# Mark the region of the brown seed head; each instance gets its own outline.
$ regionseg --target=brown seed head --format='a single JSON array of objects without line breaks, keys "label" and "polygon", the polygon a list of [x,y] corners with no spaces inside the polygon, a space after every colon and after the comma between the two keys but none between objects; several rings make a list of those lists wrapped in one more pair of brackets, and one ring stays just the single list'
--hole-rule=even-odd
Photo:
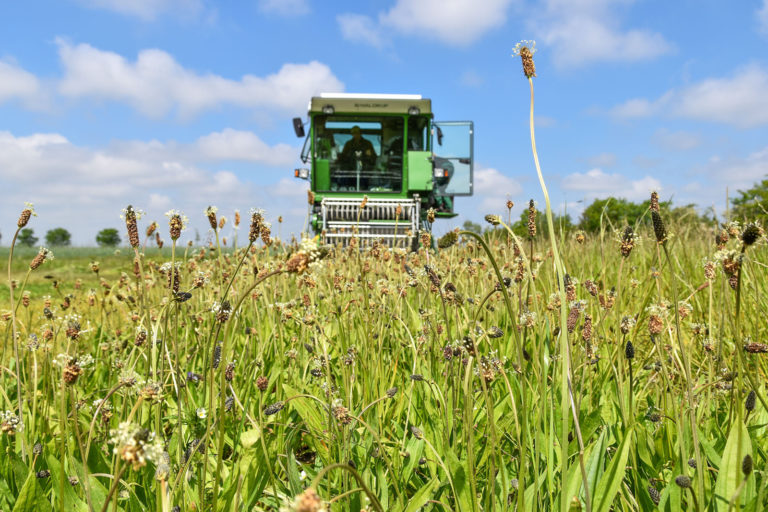
[{"label": "brown seed head", "polygon": [[204,212],[204,213],[208,219],[210,227],[215,231],[217,230],[217,216],[216,218],[217,208],[214,206],[208,206]]},{"label": "brown seed head", "polygon": [[658,213],[660,212],[659,203],[659,197],[657,192],[653,191],[651,194],[650,204],[649,208],[651,212],[655,212]]},{"label": "brown seed head", "polygon": [[22,211],[18,220],[17,224],[18,228],[22,228],[26,226],[30,220],[31,216],[36,215],[33,207],[31,203],[25,203],[25,207]]},{"label": "brown seed head", "polygon": [[241,216],[239,210],[235,210],[234,217],[234,226],[237,227],[240,225],[241,220]]},{"label": "brown seed head", "polygon": [[249,235],[249,241],[254,244],[258,239],[260,235],[262,223],[264,222],[263,213],[261,210],[253,210],[251,218],[251,223]]},{"label": "brown seed head", "polygon": [[133,205],[128,205],[124,211],[124,216],[130,244],[132,248],[137,248],[140,244],[138,231],[137,222],[138,217],[137,212],[132,206]]},{"label": "brown seed head", "polygon": [[507,200],[506,202],[506,206],[508,210],[511,210],[514,206],[514,202],[510,200]]},{"label": "brown seed head", "polygon": [[35,270],[38,268],[46,261],[53,259],[53,255],[48,249],[44,248],[40,248],[38,253],[33,260],[29,263],[30,270]]},{"label": "brown seed head", "polygon": [[158,222],[154,221],[147,227],[146,232],[146,237],[148,238],[152,236],[155,232],[158,226]]},{"label": "brown seed head", "polygon": [[529,79],[536,76],[535,67],[533,59],[533,55],[536,51],[535,46],[535,41],[520,41],[515,47],[512,54],[521,56],[524,75]]},{"label": "brown seed head", "polygon": [[533,199],[529,200],[528,213],[528,224],[527,224],[529,236],[532,238],[535,237],[537,229],[536,226],[536,210],[535,205]]}]

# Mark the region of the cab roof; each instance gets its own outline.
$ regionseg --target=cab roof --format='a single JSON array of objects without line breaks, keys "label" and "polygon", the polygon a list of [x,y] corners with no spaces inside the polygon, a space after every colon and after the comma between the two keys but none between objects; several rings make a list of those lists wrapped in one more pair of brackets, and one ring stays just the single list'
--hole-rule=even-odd
[{"label": "cab roof", "polygon": [[323,107],[332,106],[335,113],[367,113],[408,114],[413,107],[418,108],[420,114],[432,114],[430,99],[424,98],[420,95],[396,94],[365,94],[343,93],[325,93],[312,98],[309,105],[309,114],[323,113]]}]

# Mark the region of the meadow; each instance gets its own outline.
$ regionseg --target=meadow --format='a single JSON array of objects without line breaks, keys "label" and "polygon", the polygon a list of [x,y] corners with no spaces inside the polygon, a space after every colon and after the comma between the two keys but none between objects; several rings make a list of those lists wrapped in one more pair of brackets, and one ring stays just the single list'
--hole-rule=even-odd
[{"label": "meadow", "polygon": [[[36,252],[14,255],[16,344],[9,301],[3,311],[3,408],[0,507],[9,510],[210,510],[618,510],[761,510],[766,501],[764,382],[765,237],[756,226],[664,226],[668,241],[659,245],[652,229],[639,222],[636,230],[607,226],[600,234],[559,234],[559,252],[569,271],[561,295],[546,234],[514,239],[499,217],[488,218],[499,227],[483,236],[449,233],[435,250],[430,243],[414,252],[380,246],[323,248],[311,240],[292,245],[266,238],[236,250],[219,247],[158,249],[102,251],[95,266],[87,249],[70,249],[30,271]],[[256,212],[254,231],[262,236]]]},{"label": "meadow", "polygon": [[[253,210],[243,225],[238,250],[219,243],[222,226],[213,207],[205,211],[217,241],[201,248],[179,243],[186,219],[172,210],[166,227],[147,223],[130,205],[124,211],[130,248],[91,255],[85,250],[8,253],[8,281],[0,314],[3,412],[0,418],[0,510],[155,511],[231,510],[270,511],[424,511],[581,510],[598,512],[639,510],[760,511],[768,504],[765,312],[768,238],[751,218],[705,224],[666,217],[654,192],[647,213],[616,226],[606,219],[596,233],[565,231],[555,227],[533,137],[533,60],[526,45],[518,49],[531,89],[531,131],[535,161],[545,199],[543,213],[531,201],[527,234],[518,237],[510,227],[509,203],[488,214],[485,234],[454,230],[435,241],[426,229],[415,252],[380,244],[327,247],[312,239],[289,243],[273,238],[260,210]],[[163,251],[146,246],[139,234],[156,228],[172,240]],[[27,207],[17,222],[19,229],[35,220]]]}]

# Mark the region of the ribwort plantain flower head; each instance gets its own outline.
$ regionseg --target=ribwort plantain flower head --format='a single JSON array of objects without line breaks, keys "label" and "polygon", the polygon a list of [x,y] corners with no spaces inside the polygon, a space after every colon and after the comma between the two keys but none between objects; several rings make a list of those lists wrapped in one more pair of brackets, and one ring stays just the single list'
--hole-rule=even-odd
[{"label": "ribwort plantain flower head", "polygon": [[520,56],[522,61],[524,75],[529,79],[536,76],[534,60],[532,55],[536,52],[535,41],[531,40],[524,40],[517,43],[513,50],[513,56]]},{"label": "ribwort plantain flower head", "polygon": [[36,216],[37,215],[34,210],[34,207],[32,203],[26,202],[25,207],[22,211],[18,220],[17,224],[18,228],[22,228],[26,226],[32,216]]},{"label": "ribwort plantain flower head", "polygon": [[183,230],[186,229],[188,222],[188,218],[181,213],[180,211],[176,210],[169,210],[165,215],[169,218],[170,238],[175,241],[179,239]]}]

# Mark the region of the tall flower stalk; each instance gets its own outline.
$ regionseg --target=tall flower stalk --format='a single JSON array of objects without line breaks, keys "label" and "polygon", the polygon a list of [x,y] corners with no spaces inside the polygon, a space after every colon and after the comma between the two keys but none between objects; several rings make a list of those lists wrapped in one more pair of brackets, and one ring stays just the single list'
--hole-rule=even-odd
[{"label": "tall flower stalk", "polygon": [[[568,454],[568,433],[569,429],[568,410],[570,405],[572,412],[575,431],[579,446],[579,461],[586,498],[587,512],[591,512],[591,502],[584,458],[584,447],[579,424],[578,413],[574,399],[571,385],[572,375],[572,363],[568,337],[567,321],[569,312],[565,292],[565,278],[566,272],[559,253],[555,233],[550,199],[544,178],[542,173],[536,146],[534,123],[534,88],[533,79],[536,75],[533,55],[536,50],[534,41],[522,41],[514,48],[514,54],[521,57],[523,72],[529,82],[530,90],[530,102],[529,125],[533,157],[538,177],[545,200],[547,225],[557,278],[560,298],[560,322],[559,345],[562,364],[560,385],[561,391],[561,427],[560,440],[562,468],[561,474],[564,488],[568,470],[567,466]],[[561,504],[561,510],[565,512],[570,505],[563,500]],[[523,492],[519,492],[519,507],[523,506]]]}]

